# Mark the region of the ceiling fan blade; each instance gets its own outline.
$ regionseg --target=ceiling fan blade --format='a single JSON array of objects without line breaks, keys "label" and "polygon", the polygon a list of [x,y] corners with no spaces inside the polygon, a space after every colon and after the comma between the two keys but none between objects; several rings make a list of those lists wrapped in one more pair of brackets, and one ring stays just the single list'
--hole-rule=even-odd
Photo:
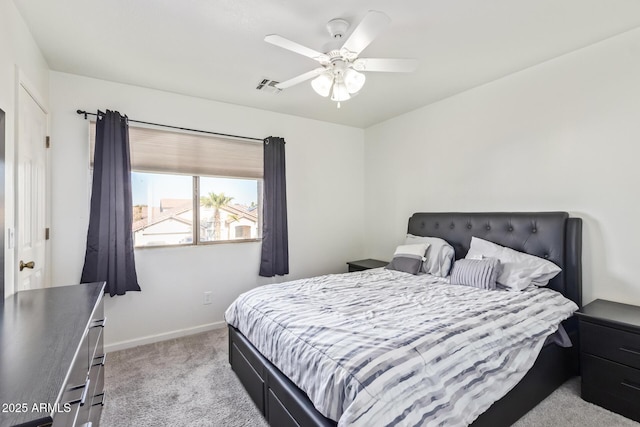
[{"label": "ceiling fan blade", "polygon": [[353,68],[359,71],[388,72],[412,72],[416,70],[418,63],[417,59],[403,59],[381,58],[359,58],[353,62]]},{"label": "ceiling fan blade", "polygon": [[315,69],[280,83],[276,84],[275,87],[279,89],[285,89],[305,81],[313,78],[317,76],[325,71],[325,67],[320,67]]},{"label": "ceiling fan blade", "polygon": [[341,49],[356,55],[356,56],[370,44],[392,20],[385,14],[379,11],[369,11],[362,20],[349,37]]},{"label": "ceiling fan blade", "polygon": [[314,50],[287,39],[281,36],[274,34],[270,34],[272,35],[267,35],[264,39],[266,42],[291,51],[318,61],[322,63],[329,63],[329,57],[323,53]]}]

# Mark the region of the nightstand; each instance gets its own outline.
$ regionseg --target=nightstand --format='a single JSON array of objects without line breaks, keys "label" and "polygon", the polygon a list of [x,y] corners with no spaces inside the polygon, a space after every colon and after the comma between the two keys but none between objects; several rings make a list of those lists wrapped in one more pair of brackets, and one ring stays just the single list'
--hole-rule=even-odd
[{"label": "nightstand", "polygon": [[366,270],[376,268],[387,266],[389,262],[373,259],[364,259],[360,260],[347,262],[349,272],[353,272]]},{"label": "nightstand", "polygon": [[595,300],[578,311],[580,334],[580,354],[582,377],[582,398],[588,401],[640,422],[640,307],[603,300]]}]

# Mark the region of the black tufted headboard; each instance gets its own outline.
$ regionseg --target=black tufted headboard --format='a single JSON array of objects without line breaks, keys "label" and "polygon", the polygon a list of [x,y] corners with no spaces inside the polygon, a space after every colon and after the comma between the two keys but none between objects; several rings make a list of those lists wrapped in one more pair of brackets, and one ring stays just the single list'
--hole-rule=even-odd
[{"label": "black tufted headboard", "polygon": [[582,220],[578,218],[570,218],[567,212],[517,212],[513,213],[416,213],[409,219],[408,232],[413,235],[439,237],[449,242],[454,248],[457,260],[464,257],[468,251],[472,235],[523,252],[550,260],[562,268],[562,272],[549,282],[548,287],[560,292],[581,307],[582,291],[581,260],[582,238]]}]

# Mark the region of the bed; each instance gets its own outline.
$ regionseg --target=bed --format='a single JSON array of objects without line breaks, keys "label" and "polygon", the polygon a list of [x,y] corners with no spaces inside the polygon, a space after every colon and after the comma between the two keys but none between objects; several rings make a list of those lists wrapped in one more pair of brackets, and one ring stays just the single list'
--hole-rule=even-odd
[{"label": "bed", "polygon": [[[446,240],[454,247],[456,259],[463,258],[468,251],[472,235],[513,249],[549,260],[562,268],[561,272],[549,282],[547,288],[557,291],[580,307],[581,303],[581,219],[571,218],[564,212],[550,212],[520,213],[416,213],[409,220],[407,231],[411,235],[439,237]],[[260,411],[272,426],[336,426],[336,422],[319,412],[306,394],[261,353],[246,337],[252,330],[245,328],[245,334],[229,324],[229,359],[231,366]],[[552,343],[544,345],[526,375],[503,397],[491,404],[471,425],[476,426],[509,426],[538,403],[570,377],[577,374],[577,329],[575,319],[571,317],[561,323],[574,345],[568,349]],[[335,277],[346,282],[353,276],[343,275]],[[450,424],[461,424],[457,421]]]}]

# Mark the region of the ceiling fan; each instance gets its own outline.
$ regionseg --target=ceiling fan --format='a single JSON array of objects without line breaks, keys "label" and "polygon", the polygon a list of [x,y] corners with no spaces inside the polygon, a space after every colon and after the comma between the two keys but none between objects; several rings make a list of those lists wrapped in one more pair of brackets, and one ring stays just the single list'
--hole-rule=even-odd
[{"label": "ceiling fan", "polygon": [[[264,40],[269,43],[313,59],[320,63],[320,67],[275,85],[277,89],[285,89],[313,78],[311,85],[315,92],[324,97],[331,95],[331,100],[338,102],[338,109],[341,101],[349,100],[353,94],[358,93],[365,83],[366,77],[362,72],[411,72],[416,69],[417,63],[416,59],[360,58],[359,54],[374,40],[391,21],[387,15],[379,11],[369,11],[344,43],[341,48],[322,53],[275,34],[267,35]],[[333,39],[339,39],[343,37],[349,27],[349,23],[342,19],[333,19],[327,23],[327,28]]]}]

